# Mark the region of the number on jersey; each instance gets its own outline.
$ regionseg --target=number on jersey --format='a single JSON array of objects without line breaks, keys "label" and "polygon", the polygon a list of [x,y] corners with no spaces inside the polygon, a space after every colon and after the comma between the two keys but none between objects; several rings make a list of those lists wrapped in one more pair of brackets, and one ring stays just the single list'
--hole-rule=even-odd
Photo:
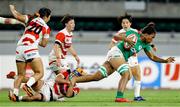
[{"label": "number on jersey", "polygon": [[30,32],[34,32],[35,34],[39,34],[42,30],[42,26],[36,23],[31,24],[33,25],[27,30]]}]

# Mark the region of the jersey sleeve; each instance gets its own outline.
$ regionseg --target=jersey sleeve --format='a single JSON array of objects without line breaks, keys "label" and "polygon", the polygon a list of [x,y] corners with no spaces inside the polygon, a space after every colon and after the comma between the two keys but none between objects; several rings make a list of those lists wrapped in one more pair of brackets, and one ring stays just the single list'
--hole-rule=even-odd
[{"label": "jersey sleeve", "polygon": [[151,47],[149,43],[146,47],[145,45],[144,51],[150,51],[151,49]]},{"label": "jersey sleeve", "polygon": [[[114,43],[117,43],[118,41],[114,36],[111,41]],[[114,34],[116,35],[120,34],[118,33]]]},{"label": "jersey sleeve", "polygon": [[50,31],[51,31],[49,27],[46,31],[45,35],[44,33],[44,38],[47,38],[48,39],[50,35]]},{"label": "jersey sleeve", "polygon": [[[127,32],[123,29],[119,30],[115,35],[120,35],[118,34],[123,33]],[[119,41],[117,39],[113,37],[111,41],[114,43],[117,43]]]},{"label": "jersey sleeve", "polygon": [[32,17],[31,15],[25,15],[25,24],[29,23]]},{"label": "jersey sleeve", "polygon": [[61,44],[62,43],[65,41],[65,37],[64,33],[61,32],[57,34],[56,37],[55,43]]}]

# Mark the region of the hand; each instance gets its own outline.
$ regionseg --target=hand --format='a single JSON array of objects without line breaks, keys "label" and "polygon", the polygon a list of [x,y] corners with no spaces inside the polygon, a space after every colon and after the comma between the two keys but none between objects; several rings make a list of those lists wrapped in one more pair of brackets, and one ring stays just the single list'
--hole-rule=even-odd
[{"label": "hand", "polygon": [[167,63],[173,63],[175,61],[174,57],[170,57],[166,59]]},{"label": "hand", "polygon": [[128,38],[126,38],[125,41],[126,42],[132,47],[135,45],[135,42],[132,40]]},{"label": "hand", "polygon": [[152,50],[156,52],[157,50],[157,48],[156,47],[151,48],[154,49]]},{"label": "hand", "polygon": [[157,51],[157,47],[153,44],[151,44],[151,46],[154,52],[155,51],[156,52]]},{"label": "hand", "polygon": [[75,56],[75,60],[77,61],[77,67],[80,63],[80,60],[78,56]]},{"label": "hand", "polygon": [[57,66],[60,67],[61,65],[61,59],[59,58],[57,58],[56,61]]},{"label": "hand", "polygon": [[15,6],[13,5],[9,5],[10,9],[15,9]]}]

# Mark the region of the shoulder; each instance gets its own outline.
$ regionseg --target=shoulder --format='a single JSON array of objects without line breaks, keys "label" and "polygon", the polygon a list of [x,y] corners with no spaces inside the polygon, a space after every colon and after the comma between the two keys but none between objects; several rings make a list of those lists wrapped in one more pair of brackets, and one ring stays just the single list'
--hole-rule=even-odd
[{"label": "shoulder", "polygon": [[65,29],[60,30],[57,34],[57,35],[61,35],[65,36],[66,34],[66,33]]},{"label": "shoulder", "polygon": [[30,23],[33,19],[38,18],[33,15],[28,14],[24,16],[26,17],[25,23]]},{"label": "shoulder", "polygon": [[56,34],[56,38],[58,36],[63,36],[64,38],[65,34],[63,32],[59,32]]},{"label": "shoulder", "polygon": [[131,28],[129,29],[135,32],[138,32],[138,30],[133,28]]},{"label": "shoulder", "polygon": [[131,34],[132,33],[137,35],[138,34],[138,30],[131,28],[125,33],[130,33]]},{"label": "shoulder", "polygon": [[123,29],[121,29],[117,32],[120,33],[124,33],[127,32]]},{"label": "shoulder", "polygon": [[67,30],[66,29],[66,28],[62,29],[60,32],[64,33],[64,35],[70,36],[72,33],[69,34]]}]

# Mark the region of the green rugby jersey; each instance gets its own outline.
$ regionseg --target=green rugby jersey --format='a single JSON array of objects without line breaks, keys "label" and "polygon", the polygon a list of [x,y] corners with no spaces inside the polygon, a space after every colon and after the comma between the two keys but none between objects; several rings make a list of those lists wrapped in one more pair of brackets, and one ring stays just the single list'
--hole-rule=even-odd
[{"label": "green rugby jersey", "polygon": [[125,49],[124,46],[125,42],[123,41],[121,41],[117,43],[117,47],[120,49],[123,54],[126,61],[128,60],[128,58],[134,54],[138,53],[140,50],[144,49],[146,51],[150,51],[151,49],[151,48],[150,44],[145,43],[141,41],[140,36],[141,35],[136,32],[132,30],[128,30],[126,33],[126,37],[130,36],[131,35],[135,35],[137,37],[137,41],[134,46],[129,49]]}]

